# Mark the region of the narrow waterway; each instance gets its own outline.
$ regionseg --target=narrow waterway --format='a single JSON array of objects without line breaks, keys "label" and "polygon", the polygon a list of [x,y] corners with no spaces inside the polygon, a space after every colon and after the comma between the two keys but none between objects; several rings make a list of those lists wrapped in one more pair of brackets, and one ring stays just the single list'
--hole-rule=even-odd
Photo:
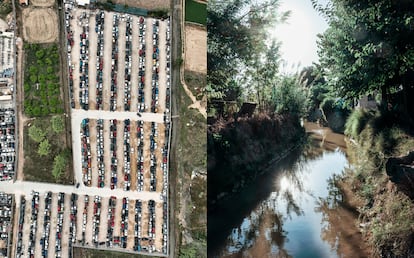
[{"label": "narrow waterway", "polygon": [[329,129],[320,127],[312,123],[306,123],[305,127],[309,135],[309,143],[305,146],[296,150],[285,159],[273,166],[252,185],[239,194],[221,203],[214,210],[209,211],[208,232],[209,239],[208,243],[209,257],[285,257],[312,258],[325,257],[329,258],[340,257],[367,257],[368,253],[361,236],[356,226],[356,213],[342,202],[342,195],[333,183],[335,176],[340,174],[350,167],[346,156],[346,145],[342,135],[333,133]]}]

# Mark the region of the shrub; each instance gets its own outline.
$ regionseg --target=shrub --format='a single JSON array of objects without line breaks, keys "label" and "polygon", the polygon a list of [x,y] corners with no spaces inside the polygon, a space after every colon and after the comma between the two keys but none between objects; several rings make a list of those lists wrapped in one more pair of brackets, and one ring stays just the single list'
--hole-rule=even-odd
[{"label": "shrub", "polygon": [[46,139],[42,141],[39,145],[38,150],[38,154],[41,156],[45,156],[49,155],[51,146],[48,140],[49,139]]},{"label": "shrub", "polygon": [[295,77],[286,77],[282,79],[281,83],[274,88],[273,96],[273,100],[275,107],[275,112],[282,114],[290,114],[296,116],[300,116],[304,114],[306,105],[306,98],[304,93],[301,87],[297,81]]},{"label": "shrub", "polygon": [[61,176],[64,171],[67,164],[67,159],[63,153],[61,153],[54,158],[54,162],[53,167],[52,174],[57,181]]},{"label": "shrub", "polygon": [[34,125],[32,125],[29,129],[28,134],[31,139],[36,142],[41,142],[45,138],[46,134],[42,129]]},{"label": "shrub", "polygon": [[53,131],[57,133],[63,132],[65,128],[64,120],[63,120],[62,116],[53,116],[51,119],[51,123]]},{"label": "shrub", "polygon": [[375,116],[375,112],[373,111],[369,111],[361,109],[355,109],[348,118],[345,124],[345,129],[344,133],[349,136],[355,138],[356,140],[363,129],[364,129],[367,124],[369,120]]}]

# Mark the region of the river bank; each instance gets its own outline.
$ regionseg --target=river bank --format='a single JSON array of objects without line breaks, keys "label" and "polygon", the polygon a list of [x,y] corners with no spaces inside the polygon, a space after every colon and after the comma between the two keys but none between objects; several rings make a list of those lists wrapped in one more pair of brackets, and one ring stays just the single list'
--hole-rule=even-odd
[{"label": "river bank", "polygon": [[414,138],[406,131],[394,123],[384,122],[387,118],[373,112],[362,114],[358,124],[348,126],[357,130],[348,137],[349,159],[352,165],[352,170],[348,170],[344,175],[338,178],[336,183],[344,194],[350,206],[359,212],[359,226],[371,250],[373,257],[414,257],[414,204],[406,194],[398,189],[398,185],[389,179],[396,175],[387,176],[392,172],[386,170],[386,163],[390,158],[404,156],[410,151],[414,150]]}]

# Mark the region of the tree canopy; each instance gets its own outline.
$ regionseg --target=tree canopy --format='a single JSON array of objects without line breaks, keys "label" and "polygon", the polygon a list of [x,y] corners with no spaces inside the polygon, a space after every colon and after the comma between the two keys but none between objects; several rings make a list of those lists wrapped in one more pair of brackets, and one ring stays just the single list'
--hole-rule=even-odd
[{"label": "tree canopy", "polygon": [[268,35],[268,30],[269,26],[273,26],[278,22],[283,21],[288,17],[289,13],[278,13],[279,0],[266,0],[258,2],[250,0],[238,0],[224,1],[214,0],[209,2],[208,7],[207,26],[208,24],[208,74],[207,91],[210,97],[228,100],[237,100],[241,95],[241,88],[245,89],[247,84],[251,86],[252,71],[263,72],[263,66],[264,56],[271,49],[273,55],[271,59],[278,60],[279,58],[278,48],[276,44],[269,44]]},{"label": "tree canopy", "polygon": [[375,0],[331,0],[327,6],[320,5],[316,0],[312,0],[314,7],[326,17],[329,27],[320,37],[318,44],[321,64],[325,69],[328,80],[341,96],[349,99],[373,92],[381,93],[383,101],[386,101],[388,94],[407,89],[413,85],[414,77],[414,6],[411,1],[405,0],[397,1]]},{"label": "tree canopy", "polygon": [[34,140],[36,142],[40,142],[45,138],[46,134],[42,129],[34,125],[32,125],[28,130],[28,134],[32,140]]}]

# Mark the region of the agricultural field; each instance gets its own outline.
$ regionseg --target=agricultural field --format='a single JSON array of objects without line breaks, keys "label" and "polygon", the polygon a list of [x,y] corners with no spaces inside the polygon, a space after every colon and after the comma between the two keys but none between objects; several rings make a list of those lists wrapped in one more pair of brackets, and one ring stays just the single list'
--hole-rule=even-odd
[{"label": "agricultural field", "polygon": [[197,23],[205,26],[206,25],[207,13],[207,8],[206,4],[201,3],[193,0],[186,0],[185,3],[185,21]]},{"label": "agricultural field", "polygon": [[24,94],[25,98],[24,103],[24,111],[27,116],[32,117],[46,116],[50,114],[63,114],[63,105],[61,96],[59,72],[59,60],[58,47],[54,44],[46,47],[38,44],[27,44],[25,47],[26,58],[24,90]]}]

